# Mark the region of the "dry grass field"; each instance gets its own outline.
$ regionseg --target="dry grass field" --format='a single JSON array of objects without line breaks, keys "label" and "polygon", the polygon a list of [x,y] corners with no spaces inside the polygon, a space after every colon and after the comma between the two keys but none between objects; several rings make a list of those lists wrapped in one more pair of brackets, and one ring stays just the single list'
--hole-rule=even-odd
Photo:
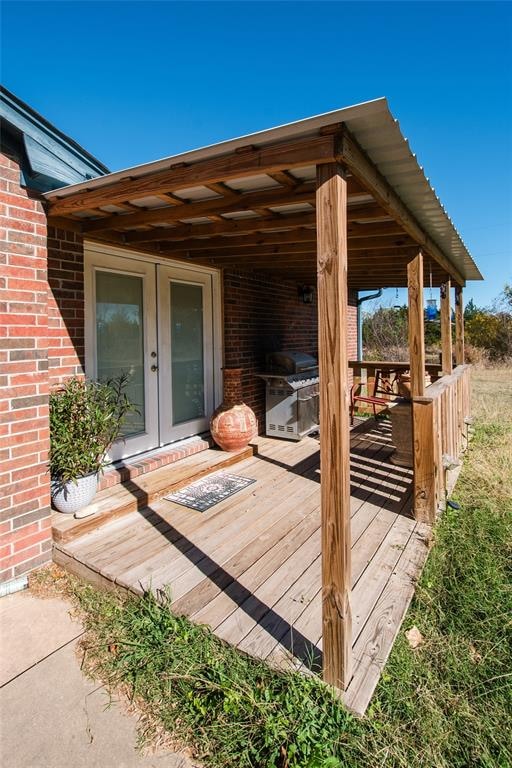
[{"label": "dry grass field", "polygon": [[499,422],[503,420],[512,422],[512,365],[483,368],[475,366],[472,370],[472,400],[473,414],[477,420],[488,422],[494,421]]}]

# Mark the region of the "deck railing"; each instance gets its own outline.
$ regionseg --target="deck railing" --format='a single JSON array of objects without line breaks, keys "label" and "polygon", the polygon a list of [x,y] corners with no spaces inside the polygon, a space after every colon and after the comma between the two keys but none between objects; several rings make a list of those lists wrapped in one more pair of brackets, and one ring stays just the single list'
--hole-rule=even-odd
[{"label": "deck railing", "polygon": [[459,365],[448,375],[443,376],[426,388],[424,396],[413,398],[413,444],[415,487],[415,514],[418,519],[431,523],[435,520],[436,511],[445,498],[450,477],[450,471],[458,467],[462,454],[467,446],[470,411],[470,365]]},{"label": "deck railing", "polygon": [[[413,397],[411,403],[411,421],[414,476],[414,511],[416,519],[433,524],[439,506],[445,499],[452,470],[459,466],[461,456],[467,445],[470,411],[470,365],[458,365],[451,374],[442,376],[440,364],[427,364],[425,368],[430,380],[422,397]],[[407,371],[410,363],[389,361],[350,361],[349,366],[353,372],[353,382],[357,394],[373,395],[377,370],[382,382],[391,382],[396,371]],[[358,409],[362,413],[372,408],[360,403]],[[386,400],[385,394],[378,394]]]}]

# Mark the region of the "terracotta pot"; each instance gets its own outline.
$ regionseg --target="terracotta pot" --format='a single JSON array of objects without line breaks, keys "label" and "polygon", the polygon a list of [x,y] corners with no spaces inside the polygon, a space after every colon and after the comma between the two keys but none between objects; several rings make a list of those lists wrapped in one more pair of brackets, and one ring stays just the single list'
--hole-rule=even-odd
[{"label": "terracotta pot", "polygon": [[398,382],[398,392],[399,396],[410,400],[411,394],[411,381],[409,373],[401,373]]},{"label": "terracotta pot", "polygon": [[213,438],[219,447],[226,451],[236,451],[246,447],[257,434],[257,419],[252,409],[243,402],[242,393],[242,369],[224,369],[224,401],[215,411],[210,422],[210,430]]},{"label": "terracotta pot", "polygon": [[[401,373],[398,382],[398,392],[399,396],[407,399],[411,399],[411,378],[409,373]],[[426,371],[425,378],[425,388],[431,384],[431,379],[430,374]]]}]

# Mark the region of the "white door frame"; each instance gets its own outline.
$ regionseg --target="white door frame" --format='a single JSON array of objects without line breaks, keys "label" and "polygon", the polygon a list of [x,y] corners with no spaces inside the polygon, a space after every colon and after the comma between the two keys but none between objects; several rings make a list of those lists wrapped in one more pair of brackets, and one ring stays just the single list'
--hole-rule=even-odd
[{"label": "white door frame", "polygon": [[[223,330],[222,323],[222,290],[220,270],[196,265],[181,261],[164,259],[139,252],[86,240],[84,244],[85,288],[85,353],[86,375],[93,379],[96,375],[95,275],[96,269],[109,269],[127,274],[139,274],[147,277],[148,289],[144,294],[145,350],[146,434],[118,441],[108,455],[111,460],[118,460],[166,443],[159,430],[158,419],[158,410],[161,406],[158,391],[158,377],[150,369],[155,360],[149,354],[158,348],[160,341],[156,324],[157,292],[157,265],[171,268],[182,275],[185,282],[199,281],[201,276],[209,275],[211,282],[212,309],[210,314],[213,327],[208,342],[212,344],[210,374],[213,378],[213,395],[208,404],[214,410],[222,401]],[[155,307],[155,313],[150,315],[146,308]],[[154,278],[149,280],[149,267]],[[179,434],[172,439],[180,439]]]}]

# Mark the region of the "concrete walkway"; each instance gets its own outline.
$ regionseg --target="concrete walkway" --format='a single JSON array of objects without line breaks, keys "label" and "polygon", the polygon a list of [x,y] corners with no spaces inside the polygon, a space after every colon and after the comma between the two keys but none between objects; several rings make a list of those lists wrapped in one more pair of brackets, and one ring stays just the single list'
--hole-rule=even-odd
[{"label": "concrete walkway", "polygon": [[136,750],[136,718],[125,713],[118,703],[108,707],[109,697],[105,689],[82,676],[75,651],[77,642],[82,633],[82,626],[69,616],[69,605],[60,599],[40,599],[26,591],[0,598],[0,763],[3,768],[164,768],[192,768],[192,762],[185,757],[169,752],[143,757]]}]

